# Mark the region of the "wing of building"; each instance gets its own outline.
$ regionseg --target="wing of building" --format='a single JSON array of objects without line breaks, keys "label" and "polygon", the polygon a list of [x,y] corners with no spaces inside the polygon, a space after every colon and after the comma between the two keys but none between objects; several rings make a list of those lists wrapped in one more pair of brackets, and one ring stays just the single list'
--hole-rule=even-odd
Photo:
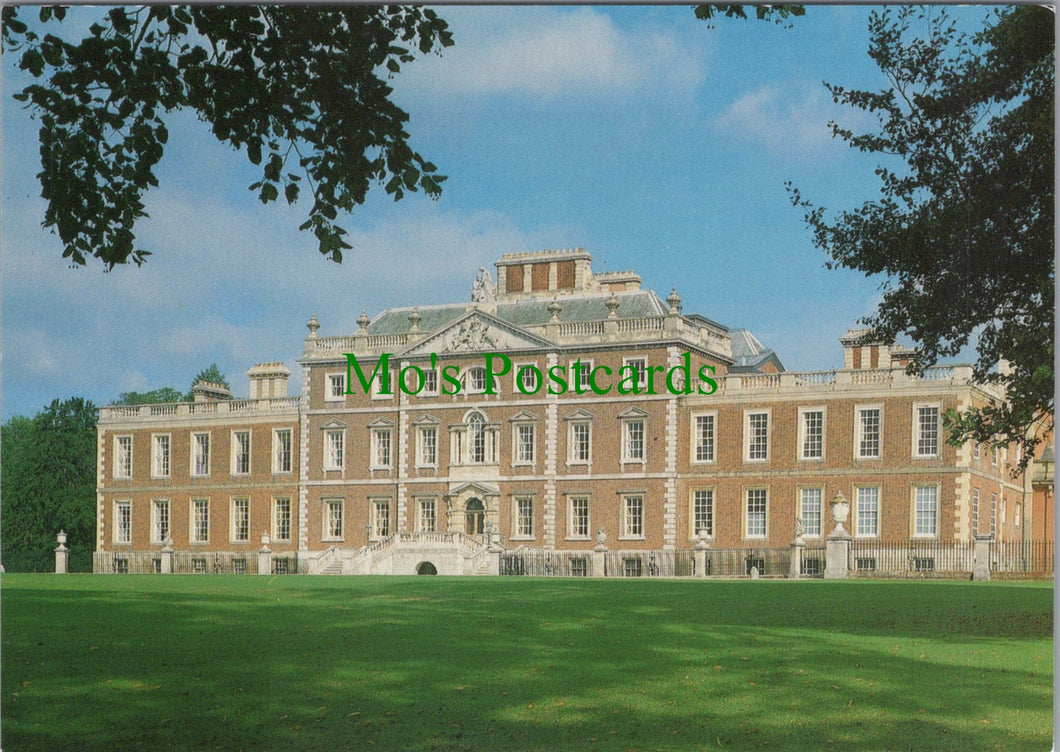
[{"label": "wing of building", "polygon": [[490,572],[490,554],[520,552],[523,561],[561,562],[573,574],[592,573],[591,553],[640,552],[627,560],[650,564],[692,550],[787,551],[795,539],[819,548],[835,525],[828,504],[840,495],[851,504],[847,528],[856,541],[964,543],[981,534],[1021,541],[1033,527],[1030,483],[1013,476],[1004,450],[946,444],[942,423],[944,411],[1001,399],[1001,394],[970,384],[970,366],[939,366],[915,378],[905,372],[910,353],[851,331],[842,340],[844,368],[824,372],[792,372],[750,332],[684,312],[676,290],[661,299],[633,272],[593,273],[590,254],[580,249],[504,255],[496,264],[496,279],[480,268],[468,302],[388,309],[371,318],[363,312],[353,333],[322,337],[315,315],[306,326],[298,396],[287,396],[289,371],[280,363],[251,367],[249,399],[235,399],[206,385],[191,403],[102,408],[99,421],[97,571],[294,571],[336,573]]}]

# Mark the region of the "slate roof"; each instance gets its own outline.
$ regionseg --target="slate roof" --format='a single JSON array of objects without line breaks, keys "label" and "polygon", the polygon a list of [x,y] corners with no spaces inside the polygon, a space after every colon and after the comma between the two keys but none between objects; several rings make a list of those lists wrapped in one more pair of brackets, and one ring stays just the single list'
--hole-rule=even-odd
[{"label": "slate roof", "polygon": [[[496,317],[519,327],[546,325],[551,317],[548,308],[552,301],[551,297],[508,301],[501,301],[496,304]],[[555,298],[561,307],[559,317],[563,323],[605,320],[609,314],[605,303],[611,293],[597,293],[586,295],[563,295]],[[666,315],[668,308],[652,290],[635,291],[615,293],[619,306],[616,312],[617,318],[640,318]],[[458,303],[418,307],[420,331],[429,332],[441,329],[461,316],[469,309],[469,304]],[[398,307],[384,310],[372,320],[366,329],[373,334],[395,334],[408,332],[410,325],[408,317],[413,307]]]},{"label": "slate roof", "polygon": [[729,331],[731,341],[732,355],[734,362],[730,368],[731,372],[753,371],[757,370],[768,361],[772,360],[779,371],[785,370],[774,351],[766,347],[749,331],[745,329],[734,329]]}]

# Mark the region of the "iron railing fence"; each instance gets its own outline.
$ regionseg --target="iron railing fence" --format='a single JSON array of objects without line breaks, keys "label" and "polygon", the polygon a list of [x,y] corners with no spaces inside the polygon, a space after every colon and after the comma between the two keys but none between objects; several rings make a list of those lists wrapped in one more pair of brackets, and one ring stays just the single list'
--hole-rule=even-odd
[{"label": "iron railing fence", "polygon": [[[199,552],[175,551],[170,555],[172,559],[172,574],[259,574],[257,552]],[[93,553],[93,571],[97,573],[134,574],[148,574],[161,573],[163,554],[157,551],[101,552]],[[301,566],[296,551],[272,555],[272,574],[297,574],[309,569]]]},{"label": "iron railing fence", "polygon": [[1052,541],[992,541],[990,545],[990,568],[992,572],[1007,572],[1052,575],[1054,571],[1054,550]]},{"label": "iron railing fence", "polygon": [[870,539],[853,539],[850,548],[848,568],[856,576],[869,576],[881,574],[923,576],[929,573],[971,573],[973,569],[974,553],[974,541],[944,542],[929,540],[910,540],[893,542]]},{"label": "iron railing fence", "polygon": [[604,573],[594,572],[591,552],[550,551],[545,549],[521,548],[500,555],[500,574],[508,576],[536,576],[540,577],[559,576],[600,576]]}]

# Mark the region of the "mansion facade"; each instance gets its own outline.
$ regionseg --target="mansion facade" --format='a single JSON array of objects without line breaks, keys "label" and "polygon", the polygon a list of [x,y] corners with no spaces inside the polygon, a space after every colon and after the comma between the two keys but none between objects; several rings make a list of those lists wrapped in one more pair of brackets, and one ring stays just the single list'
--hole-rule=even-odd
[{"label": "mansion facade", "polygon": [[821,545],[834,527],[828,503],[839,495],[850,502],[848,529],[854,540],[962,542],[987,533],[1004,540],[1026,540],[1035,522],[1030,481],[1014,475],[1004,448],[948,445],[942,425],[944,411],[1000,401],[1002,393],[970,383],[971,366],[938,366],[915,378],[905,372],[910,352],[851,331],[842,339],[843,369],[794,373],[750,333],[684,311],[676,291],[661,299],[632,272],[593,273],[590,254],[579,250],[505,254],[496,264],[496,282],[481,268],[469,302],[388,309],[372,318],[363,313],[353,334],[321,337],[315,315],[308,321],[297,396],[288,396],[289,370],[278,362],[251,367],[249,398],[234,398],[220,385],[199,384],[193,402],[101,408],[99,421],[96,571],[294,571],[333,573],[489,572],[485,552],[682,551],[705,545],[720,549],[784,549],[796,537]]}]

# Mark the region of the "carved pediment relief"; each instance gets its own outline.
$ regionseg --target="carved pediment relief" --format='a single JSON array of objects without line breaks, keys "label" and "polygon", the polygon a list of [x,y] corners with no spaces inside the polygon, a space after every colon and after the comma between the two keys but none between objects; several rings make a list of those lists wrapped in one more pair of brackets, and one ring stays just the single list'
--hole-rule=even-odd
[{"label": "carved pediment relief", "polygon": [[550,346],[549,342],[481,311],[472,311],[430,337],[418,343],[401,354],[407,356],[449,353],[454,352],[501,352],[510,350],[533,349]]}]

